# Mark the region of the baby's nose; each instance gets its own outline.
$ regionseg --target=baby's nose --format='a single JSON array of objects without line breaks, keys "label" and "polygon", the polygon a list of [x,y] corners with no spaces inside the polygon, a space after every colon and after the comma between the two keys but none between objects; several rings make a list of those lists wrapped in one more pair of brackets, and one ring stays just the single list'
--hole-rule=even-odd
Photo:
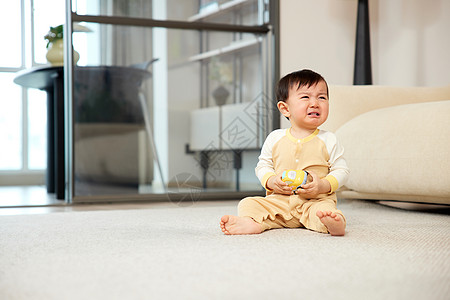
[{"label": "baby's nose", "polygon": [[317,107],[319,102],[318,99],[313,97],[313,98],[310,99],[310,106],[313,107]]}]

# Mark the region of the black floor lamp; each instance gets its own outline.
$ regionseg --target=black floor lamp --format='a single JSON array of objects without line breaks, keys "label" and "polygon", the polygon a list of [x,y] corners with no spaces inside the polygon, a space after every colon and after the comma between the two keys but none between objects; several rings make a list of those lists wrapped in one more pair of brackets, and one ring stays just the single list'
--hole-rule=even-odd
[{"label": "black floor lamp", "polygon": [[358,0],[357,18],[356,41],[354,69],[354,74],[353,85],[372,85],[371,55],[370,46],[370,36],[369,15],[368,0]]}]

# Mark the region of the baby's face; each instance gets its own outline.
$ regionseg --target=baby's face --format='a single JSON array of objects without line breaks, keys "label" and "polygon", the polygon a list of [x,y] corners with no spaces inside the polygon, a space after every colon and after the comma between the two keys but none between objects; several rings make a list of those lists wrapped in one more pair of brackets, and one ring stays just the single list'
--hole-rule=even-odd
[{"label": "baby's face", "polygon": [[329,103],[326,83],[323,80],[309,87],[303,86],[297,89],[297,86],[293,86],[290,90],[288,99],[286,101],[288,116],[292,126],[294,126],[305,129],[311,130],[315,129],[321,125],[327,120],[329,109]]}]

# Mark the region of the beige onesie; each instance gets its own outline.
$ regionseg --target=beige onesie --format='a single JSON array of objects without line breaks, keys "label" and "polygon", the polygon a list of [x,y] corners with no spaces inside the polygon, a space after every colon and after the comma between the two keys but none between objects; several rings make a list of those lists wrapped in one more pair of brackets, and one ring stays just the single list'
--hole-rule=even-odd
[{"label": "beige onesie", "polygon": [[[342,212],[336,208],[337,199],[335,193],[338,188],[343,185],[348,177],[349,170],[343,157],[343,149],[337,141],[333,133],[317,129],[314,133],[303,139],[297,139],[290,134],[290,129],[278,129],[269,134],[263,146],[255,172],[262,185],[267,189],[266,197],[247,197],[240,201],[238,208],[238,214],[242,217],[247,216],[262,224],[264,230],[275,228],[290,227],[288,228],[305,227],[315,231],[327,233],[328,231],[316,215],[316,210],[329,211],[341,214],[345,218]],[[290,169],[298,169],[315,172],[320,178],[324,178],[331,183],[331,192],[327,194],[320,194],[316,199],[306,199],[298,195],[285,195],[275,194],[266,188],[267,180],[274,175],[279,175],[284,171]]]}]

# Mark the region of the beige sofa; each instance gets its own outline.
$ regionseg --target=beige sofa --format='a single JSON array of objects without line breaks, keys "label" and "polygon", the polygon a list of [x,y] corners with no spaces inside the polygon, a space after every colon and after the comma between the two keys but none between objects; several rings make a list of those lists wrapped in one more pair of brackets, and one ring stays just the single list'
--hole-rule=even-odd
[{"label": "beige sofa", "polygon": [[398,87],[376,86],[330,86],[330,111],[329,120],[320,128],[335,132],[345,149],[345,156],[351,171],[350,179],[339,192],[339,197],[343,198],[385,200],[391,200],[423,203],[450,204],[450,85],[443,87]]}]

